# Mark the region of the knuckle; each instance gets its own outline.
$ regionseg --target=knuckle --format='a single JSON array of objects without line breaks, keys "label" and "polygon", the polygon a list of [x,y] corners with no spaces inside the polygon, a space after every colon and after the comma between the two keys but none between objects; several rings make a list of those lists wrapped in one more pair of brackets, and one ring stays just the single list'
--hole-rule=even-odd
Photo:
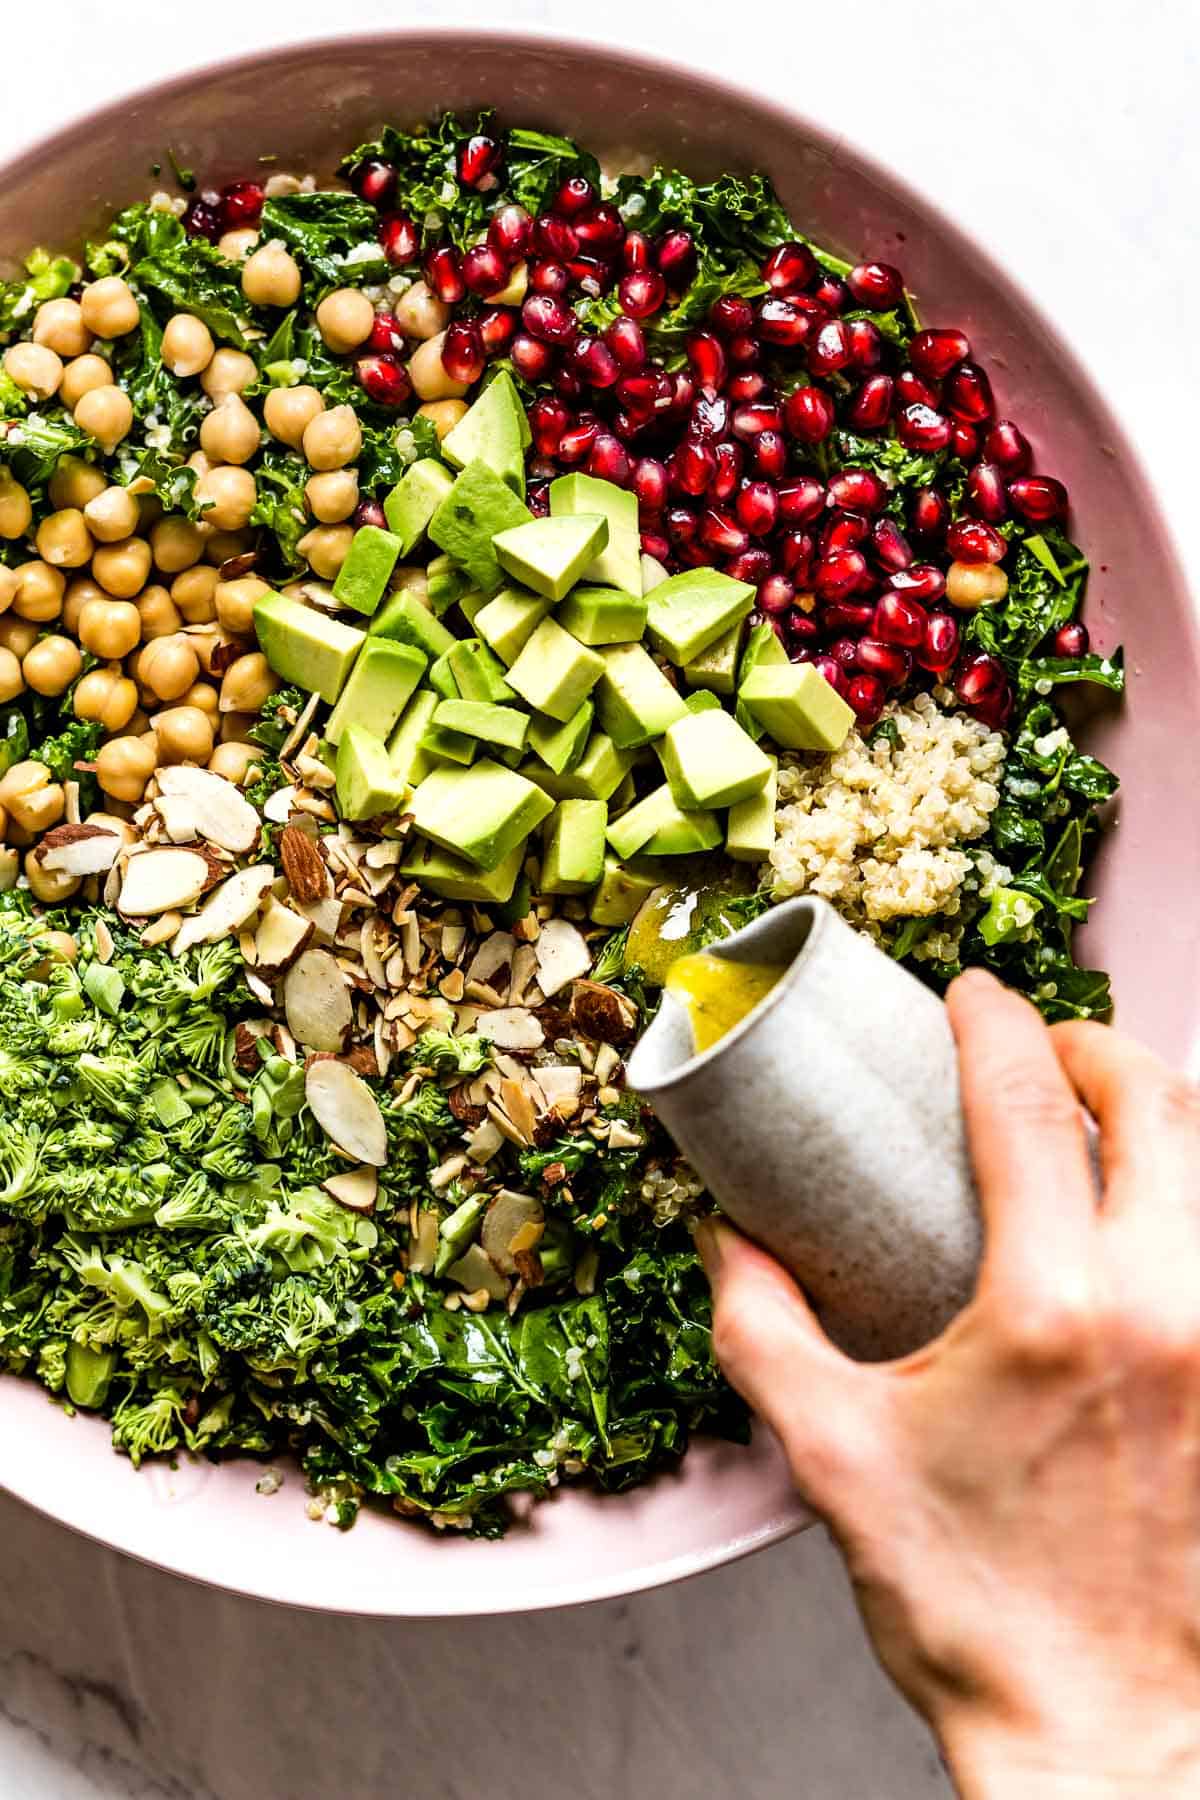
[{"label": "knuckle", "polygon": [[1094,1343],[1103,1330],[1103,1316],[1092,1295],[1083,1287],[1074,1289],[1065,1285],[1039,1294],[1022,1296],[1018,1304],[1005,1309],[1004,1338],[1011,1361],[1030,1370],[1046,1372],[1079,1367],[1088,1359]]},{"label": "knuckle", "polygon": [[759,1333],[753,1310],[742,1299],[719,1301],[714,1312],[712,1326],[712,1340],[714,1353],[719,1364],[726,1369],[743,1369],[753,1363],[759,1350]]},{"label": "knuckle", "polygon": [[1069,1128],[1078,1128],[1080,1106],[1064,1082],[1057,1082],[1034,1070],[1018,1067],[998,1071],[991,1084],[994,1104],[1021,1130],[1038,1129],[1057,1131]]}]

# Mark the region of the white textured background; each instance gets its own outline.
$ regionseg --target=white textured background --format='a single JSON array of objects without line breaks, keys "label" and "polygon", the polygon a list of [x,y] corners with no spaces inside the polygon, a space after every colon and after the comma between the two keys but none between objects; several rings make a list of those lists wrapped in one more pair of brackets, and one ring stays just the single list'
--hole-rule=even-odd
[{"label": "white textured background", "polygon": [[[0,1498],[0,1800],[374,1800],[539,1800],[562,1791],[579,1800],[927,1800],[946,1793],[932,1747],[869,1663],[837,1563],[817,1533],[685,1587],[584,1611],[509,1622],[408,1626],[308,1618],[206,1592],[104,1553]],[[674,54],[750,84],[859,142],[969,224],[1031,289],[1090,364],[1154,473],[1167,513],[1186,544],[1196,519],[1193,415],[1200,395],[1197,347],[1200,17],[1190,0],[1011,0],[1004,6],[925,0],[915,9],[884,0],[686,5],[653,0],[516,0],[489,9],[383,0],[271,0],[57,0],[51,9],[12,4],[1,11],[0,158],[90,104],[184,66],[294,36],[422,22],[545,27]]]}]

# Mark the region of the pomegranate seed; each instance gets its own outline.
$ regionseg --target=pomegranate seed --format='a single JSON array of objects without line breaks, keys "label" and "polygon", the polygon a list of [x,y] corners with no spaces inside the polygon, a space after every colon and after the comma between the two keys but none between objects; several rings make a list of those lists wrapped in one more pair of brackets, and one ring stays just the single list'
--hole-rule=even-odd
[{"label": "pomegranate seed", "polygon": [[585,419],[581,417],[568,426],[560,439],[557,459],[566,466],[575,466],[583,463],[590,455],[600,432],[599,422],[593,418]]},{"label": "pomegranate seed", "polygon": [[518,332],[512,342],[510,353],[514,367],[523,378],[532,383],[540,382],[547,377],[554,363],[554,352],[550,346],[523,332]]},{"label": "pomegranate seed", "polygon": [[990,525],[980,520],[963,518],[951,524],[946,533],[946,549],[954,560],[975,564],[984,563],[994,564],[1002,561],[1007,551],[1007,541]]},{"label": "pomegranate seed", "polygon": [[733,410],[730,420],[730,426],[735,436],[743,440],[752,440],[765,431],[778,432],[783,430],[783,418],[780,408],[773,403],[760,401],[737,407]]},{"label": "pomegranate seed", "polygon": [[644,531],[641,535],[640,543],[643,552],[661,562],[665,562],[671,556],[671,545],[669,540],[659,532],[651,531]]},{"label": "pomegranate seed", "polygon": [[727,440],[715,444],[714,451],[716,469],[710,487],[711,498],[719,502],[725,502],[736,494],[742,474],[743,462],[743,451],[739,444]]},{"label": "pomegranate seed", "polygon": [[907,649],[915,649],[923,640],[927,615],[921,607],[893,592],[883,594],[876,604],[872,628],[875,637],[887,644]]},{"label": "pomegranate seed", "polygon": [[447,327],[443,343],[441,359],[447,374],[458,383],[470,384],[478,380],[484,371],[486,359],[481,335],[476,322],[458,319]]},{"label": "pomegranate seed", "polygon": [[850,676],[846,684],[844,696],[856,715],[860,728],[869,728],[877,722],[882,712],[886,697],[884,686],[874,675],[862,673],[857,673]]},{"label": "pomegranate seed", "polygon": [[660,309],[666,297],[666,285],[662,276],[656,271],[631,272],[623,276],[618,285],[618,299],[623,311],[629,316],[639,320],[650,317]]},{"label": "pomegranate seed", "polygon": [[913,563],[906,567],[892,571],[887,580],[887,586],[894,593],[924,605],[928,605],[942,598],[945,592],[946,584],[944,572],[930,563]]},{"label": "pomegranate seed", "polygon": [[729,430],[731,411],[728,400],[722,395],[709,388],[701,389],[692,404],[689,417],[689,428],[694,435],[709,439],[721,438]]},{"label": "pomegranate seed", "polygon": [[728,353],[731,366],[742,371],[755,370],[761,360],[761,347],[756,339],[750,334],[742,334],[728,339]]},{"label": "pomegranate seed", "polygon": [[705,493],[716,472],[716,460],[714,451],[708,443],[694,438],[685,438],[676,449],[673,460],[675,483],[682,492],[697,497]]},{"label": "pomegranate seed", "polygon": [[796,607],[783,617],[785,632],[791,646],[804,646],[811,657],[821,629],[814,617],[800,608]]},{"label": "pomegranate seed", "polygon": [[578,253],[579,239],[576,230],[564,219],[543,213],[533,220],[529,234],[528,247],[530,254],[537,257],[567,263]]},{"label": "pomegranate seed", "polygon": [[533,222],[525,208],[517,204],[508,204],[493,214],[488,226],[487,240],[491,247],[510,264],[516,261],[524,254],[529,242]]},{"label": "pomegranate seed", "polygon": [[808,351],[808,368],[813,374],[826,375],[833,374],[847,367],[853,358],[848,328],[843,320],[835,318],[828,321],[820,327]]},{"label": "pomegranate seed", "polygon": [[386,207],[392,198],[396,180],[396,171],[393,164],[381,158],[366,158],[350,172],[349,180],[351,187],[360,197],[378,208]]},{"label": "pomegranate seed", "polygon": [[808,339],[812,330],[812,318],[791,299],[779,296],[766,298],[757,308],[756,327],[758,335],[764,342],[786,348],[796,348]]},{"label": "pomegranate seed", "polygon": [[840,694],[844,696],[847,685],[847,675],[838,660],[826,654],[813,657],[813,668]]},{"label": "pomegranate seed", "polygon": [[909,507],[909,527],[914,537],[927,545],[939,543],[943,538],[950,519],[950,511],[948,503],[940,491],[931,487],[925,487],[917,492]]},{"label": "pomegranate seed", "polygon": [[883,357],[883,338],[877,327],[869,320],[855,319],[846,322],[851,350],[851,363],[854,368],[868,373],[879,367]]},{"label": "pomegranate seed", "polygon": [[632,371],[640,370],[646,362],[646,350],[644,337],[640,327],[633,319],[621,317],[612,322],[603,332],[603,342],[622,369]]},{"label": "pomegranate seed", "polygon": [[728,371],[728,362],[724,346],[714,333],[706,331],[694,331],[685,340],[685,352],[696,379],[701,386],[719,389],[725,384]]},{"label": "pomegranate seed", "polygon": [[730,556],[738,555],[750,547],[749,535],[728,512],[710,507],[703,513],[700,530],[700,539],[705,546],[722,554]]},{"label": "pomegranate seed", "polygon": [[635,230],[628,232],[621,248],[621,258],[624,268],[631,272],[643,272],[652,268],[655,262],[653,250],[649,239],[642,233]]},{"label": "pomegranate seed", "polygon": [[581,246],[586,246],[592,254],[604,257],[613,255],[620,247],[626,234],[626,229],[617,208],[608,203],[600,203],[575,217],[574,228]]},{"label": "pomegranate seed", "polygon": [[957,420],[952,422],[950,441],[950,451],[953,456],[964,462],[973,462],[979,454],[978,434],[974,427]]},{"label": "pomegranate seed", "polygon": [[551,203],[554,212],[570,218],[588,209],[595,201],[595,191],[591,183],[581,175],[573,175],[564,180]]},{"label": "pomegranate seed", "polygon": [[783,571],[798,585],[806,585],[811,577],[817,547],[811,534],[800,529],[791,529],[783,534],[778,543],[777,548]]},{"label": "pomegranate seed", "polygon": [[582,400],[586,392],[586,388],[582,378],[569,368],[560,365],[555,371],[552,377],[555,392],[564,399],[577,402]]},{"label": "pomegranate seed", "polygon": [[958,625],[953,616],[945,612],[934,612],[926,615],[921,643],[915,650],[915,658],[919,665],[932,673],[943,674],[952,667],[958,655],[960,640]]},{"label": "pomegranate seed", "polygon": [[535,400],[529,408],[527,416],[534,450],[540,456],[551,458],[556,455],[563,434],[572,420],[570,410],[560,398],[543,396]]},{"label": "pomegranate seed", "polygon": [[779,501],[775,489],[766,481],[749,481],[737,495],[735,509],[738,522],[754,537],[764,537],[774,530],[779,518]]},{"label": "pomegranate seed", "polygon": [[673,392],[669,379],[659,368],[621,377],[616,386],[616,396],[622,407],[641,424],[648,422],[655,412],[666,409],[671,404]]},{"label": "pomegranate seed", "polygon": [[508,266],[497,250],[488,244],[474,246],[466,251],[462,260],[461,274],[466,287],[472,293],[484,297],[497,293],[507,285],[510,278]]},{"label": "pomegranate seed", "polygon": [[839,549],[824,557],[815,571],[815,591],[821,599],[828,601],[842,600],[858,590],[870,576],[865,557],[856,549]]},{"label": "pomegranate seed", "polygon": [[1012,710],[1012,693],[1002,665],[997,658],[984,651],[968,657],[960,666],[955,679],[955,692],[961,704],[983,723],[998,728],[1005,723]]},{"label": "pomegranate seed", "polygon": [[525,299],[522,308],[522,321],[526,331],[533,337],[546,344],[560,345],[568,343],[576,334],[578,327],[574,311],[560,299],[552,295],[532,294]]},{"label": "pomegranate seed", "polygon": [[378,239],[386,261],[393,266],[407,266],[416,262],[419,254],[420,235],[413,221],[404,214],[392,213],[381,218],[378,229]]},{"label": "pomegranate seed", "polygon": [[903,571],[913,564],[913,551],[906,537],[894,520],[888,517],[880,517],[874,521],[871,530],[872,552],[877,562],[889,572]]},{"label": "pomegranate seed", "polygon": [[400,407],[410,398],[412,391],[411,381],[403,365],[396,356],[389,353],[361,355],[355,362],[356,378],[370,399],[381,406]]},{"label": "pomegranate seed", "polygon": [[550,502],[549,497],[549,480],[539,480],[528,484],[526,495],[526,503],[531,513],[536,517],[549,517]]},{"label": "pomegranate seed", "polygon": [[572,368],[586,382],[594,388],[601,389],[612,387],[617,381],[620,373],[619,366],[610,349],[599,339],[580,336],[573,344],[569,354]]},{"label": "pomegranate seed", "polygon": [[757,596],[757,606],[763,612],[769,614],[783,614],[793,605],[796,591],[794,584],[787,576],[779,573],[772,573],[760,586]]},{"label": "pomegranate seed", "polygon": [[903,297],[903,276],[894,266],[880,262],[864,262],[851,269],[846,277],[846,284],[857,304],[869,310],[882,311],[897,305]]},{"label": "pomegranate seed", "polygon": [[824,607],[823,624],[825,630],[836,635],[846,634],[855,648],[851,658],[852,666],[855,659],[858,638],[870,631],[874,616],[874,604],[870,602],[837,601],[829,603]]},{"label": "pomegranate seed", "polygon": [[380,353],[387,352],[404,353],[406,346],[406,340],[399,322],[392,313],[377,314],[365,347],[369,351]]},{"label": "pomegranate seed", "polygon": [[750,403],[770,393],[770,385],[764,376],[756,370],[746,370],[731,377],[725,384],[725,392],[730,401],[736,404]]},{"label": "pomegranate seed", "polygon": [[457,252],[450,245],[442,245],[431,250],[425,258],[424,267],[426,281],[439,299],[445,304],[455,305],[465,297],[466,289]]},{"label": "pomegranate seed", "polygon": [[659,270],[672,290],[679,291],[687,287],[695,275],[697,261],[695,244],[691,233],[681,228],[664,233],[657,247],[657,261]]},{"label": "pomegranate seed", "polygon": [[[838,636],[827,644],[825,653],[844,673],[848,673],[854,669],[857,652],[857,639],[847,636]],[[826,608],[826,618],[830,610]]]},{"label": "pomegranate seed", "polygon": [[528,288],[530,292],[550,295],[560,297],[566,294],[571,284],[571,279],[566,266],[546,259],[530,265],[528,279]]},{"label": "pomegranate seed", "polygon": [[830,502],[836,507],[874,513],[881,511],[889,499],[889,490],[879,476],[869,469],[853,466],[848,466],[830,477],[827,490]]},{"label": "pomegranate seed", "polygon": [[940,381],[959,363],[970,356],[970,344],[965,334],[954,328],[923,329],[912,338],[907,353],[912,368],[919,375],[933,381]]},{"label": "pomegranate seed", "polygon": [[870,527],[867,516],[861,513],[836,511],[830,514],[821,532],[819,542],[821,554],[826,555],[836,551],[857,549],[867,541]]},{"label": "pomegranate seed", "polygon": [[742,581],[757,588],[772,574],[773,561],[770,551],[761,547],[755,547],[726,561],[723,571],[733,579]]},{"label": "pomegranate seed", "polygon": [[1066,658],[1076,658],[1087,654],[1090,646],[1090,635],[1086,626],[1081,622],[1071,622],[1059,627],[1054,636],[1053,647],[1055,656]]},{"label": "pomegranate seed", "polygon": [[795,478],[779,487],[781,519],[790,524],[801,525],[813,521],[824,508],[826,501],[825,487],[812,477],[804,476]]},{"label": "pomegranate seed", "polygon": [[629,486],[632,474],[632,460],[620,439],[610,432],[600,431],[596,437],[587,461],[587,472],[592,476],[623,488]]},{"label": "pomegranate seed", "polygon": [[1022,518],[1032,523],[1043,523],[1058,517],[1066,512],[1069,500],[1068,491],[1061,482],[1049,476],[1022,476],[1010,482],[1007,492],[1013,507]]},{"label": "pomegranate seed", "polygon": [[852,396],[847,411],[848,422],[859,430],[874,430],[886,425],[891,414],[894,386],[892,378],[884,373],[868,376]]},{"label": "pomegranate seed", "polygon": [[224,228],[219,208],[197,197],[189,203],[182,216],[182,223],[188,235],[202,237],[215,244],[223,232]]},{"label": "pomegranate seed", "polygon": [[659,514],[666,505],[668,496],[668,480],[666,467],[662,462],[654,458],[645,457],[640,459],[633,467],[632,485],[641,507],[651,514]]},{"label": "pomegranate seed", "polygon": [[987,459],[999,467],[1005,475],[1011,477],[1025,473],[1032,464],[1032,451],[1028,441],[1016,425],[1010,421],[1000,419],[992,427],[985,438],[984,449]]},{"label": "pomegranate seed", "polygon": [[813,291],[813,298],[827,314],[841,314],[849,304],[851,297],[845,282],[838,276],[830,272],[822,272]]},{"label": "pomegranate seed", "polygon": [[665,512],[664,521],[667,532],[672,542],[678,546],[690,544],[697,538],[699,530],[699,516],[693,508],[680,504],[671,507]]},{"label": "pomegranate seed", "polygon": [[917,403],[904,406],[897,422],[897,437],[906,448],[927,452],[935,452],[947,448],[951,435],[951,422],[945,415],[927,405]]},{"label": "pomegranate seed", "polygon": [[220,211],[223,228],[229,230],[256,225],[260,219],[265,198],[265,192],[261,183],[244,180],[227,185],[221,192]]},{"label": "pomegranate seed", "polygon": [[383,506],[377,501],[370,499],[363,499],[356,507],[351,517],[351,523],[356,530],[364,526],[374,526],[378,528],[386,528],[386,517]]},{"label": "pomegranate seed", "polygon": [[754,311],[749,301],[741,296],[723,295],[714,302],[709,311],[709,321],[715,331],[728,338],[738,337],[749,333],[754,323]]},{"label": "pomegranate seed", "polygon": [[787,295],[808,286],[817,273],[816,259],[806,245],[796,242],[789,242],[778,247],[767,257],[760,269],[761,278],[775,294]]},{"label": "pomegranate seed", "polygon": [[550,457],[531,457],[528,463],[528,471],[529,477],[547,484],[556,477],[559,472],[555,460]]},{"label": "pomegranate seed", "polygon": [[887,687],[901,687],[911,674],[912,660],[906,649],[875,637],[863,637],[858,640],[856,662],[861,673],[873,675]]},{"label": "pomegranate seed", "polygon": [[978,424],[990,419],[994,413],[994,402],[989,378],[983,368],[969,361],[959,364],[946,380],[943,399],[943,403],[952,416],[968,424]]},{"label": "pomegranate seed", "polygon": [[752,443],[752,454],[754,465],[759,474],[773,481],[781,478],[786,469],[788,452],[786,439],[781,432],[766,429]]},{"label": "pomegranate seed", "polygon": [[794,439],[805,444],[821,443],[829,434],[835,422],[834,401],[823,389],[810,385],[796,388],[787,398],[784,404],[784,416],[787,430]]},{"label": "pomegranate seed", "polygon": [[502,161],[502,147],[494,138],[482,133],[473,134],[458,150],[458,176],[461,184],[477,191],[489,191],[498,185],[496,173]]},{"label": "pomegranate seed", "polygon": [[1003,475],[998,466],[987,461],[980,461],[969,469],[966,482],[966,491],[968,503],[973,511],[980,517],[995,524],[1007,517],[1008,505]]},{"label": "pomegranate seed", "polygon": [[921,404],[937,410],[939,404],[939,398],[936,388],[909,369],[902,369],[895,378],[895,389],[897,400],[903,405]]},{"label": "pomegranate seed", "polygon": [[508,348],[514,337],[519,316],[514,308],[494,306],[481,311],[476,320],[486,354],[492,356],[499,354]]}]

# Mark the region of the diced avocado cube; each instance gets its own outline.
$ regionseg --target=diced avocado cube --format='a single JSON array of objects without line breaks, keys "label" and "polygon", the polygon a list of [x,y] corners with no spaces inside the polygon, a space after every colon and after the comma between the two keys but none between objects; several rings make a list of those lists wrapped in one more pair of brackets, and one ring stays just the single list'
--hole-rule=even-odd
[{"label": "diced avocado cube", "polygon": [[517,884],[524,858],[524,843],[519,843],[493,870],[485,872],[470,862],[424,840],[414,840],[400,864],[400,873],[444,898],[459,901],[501,905],[510,899]]},{"label": "diced avocado cube", "polygon": [[655,558],[644,552],[641,557],[642,591],[644,596],[648,596],[652,590],[670,578],[668,570]]},{"label": "diced avocado cube", "polygon": [[416,593],[406,589],[389,599],[375,616],[368,629],[371,637],[382,637],[408,643],[420,650],[431,660],[444,655],[457,640]]},{"label": "diced avocado cube", "polygon": [[706,566],[682,571],[653,589],[648,600],[647,632],[654,647],[675,664],[684,665],[692,662],[752,609],[755,596],[754,587]]},{"label": "diced avocado cube", "polygon": [[638,859],[625,863],[610,854],[605,859],[601,880],[589,902],[589,916],[595,924],[617,927],[630,922],[650,895],[663,884],[664,874],[661,868]]},{"label": "diced avocado cube", "polygon": [[471,579],[467,572],[447,553],[432,559],[426,570],[426,597],[431,610],[440,618],[453,604],[461,602],[471,592]]},{"label": "diced avocado cube", "polygon": [[450,471],[438,460],[428,457],[417,460],[408,468],[384,500],[383,507],[388,528],[400,541],[400,556],[407,556],[421,540],[435,511],[452,489],[454,478]]},{"label": "diced avocado cube", "polygon": [[472,584],[485,594],[494,594],[504,583],[504,571],[498,559],[494,540],[508,531],[537,523],[525,505],[488,465],[476,459],[459,474],[452,489],[432,517],[428,529],[430,538],[468,573]]},{"label": "diced avocado cube", "polygon": [[[446,728],[436,723],[436,712],[422,736],[420,747],[434,768],[448,761],[465,767],[473,762],[479,747],[479,739],[464,733]],[[447,703],[439,700],[438,705]]]},{"label": "diced avocado cube", "polygon": [[504,667],[490,649],[476,638],[457,641],[447,654],[448,663],[463,699],[505,704],[515,701],[516,695],[505,679]]},{"label": "diced avocado cube", "polygon": [[686,711],[686,703],[641,644],[632,643],[603,647],[599,653],[603,660],[604,670],[598,689],[598,715],[601,726],[620,747],[631,748],[650,742]]},{"label": "diced avocado cube", "polygon": [[422,689],[413,695],[388,741],[388,751],[393,773],[398,780],[415,786],[433,766],[422,746],[422,740],[439,702],[436,694],[431,689]]},{"label": "diced avocado cube", "polygon": [[339,811],[345,820],[359,820],[397,811],[405,800],[408,791],[405,783],[396,778],[384,741],[355,724],[349,724],[343,732],[336,759],[336,789]]},{"label": "diced avocado cube", "polygon": [[[583,579],[598,584],[608,584],[640,599],[643,590],[638,500],[636,494],[605,480],[581,473],[573,473],[553,480],[549,490],[551,517],[601,513],[608,523],[608,543],[583,572]],[[628,635],[640,636],[640,631]]]},{"label": "diced avocado cube", "polygon": [[684,678],[689,687],[726,696],[732,695],[736,688],[744,623],[740,620],[683,668]]},{"label": "diced avocado cube", "polygon": [[416,831],[485,869],[494,869],[553,808],[549,796],[518,772],[485,757],[469,769],[438,769],[429,774],[412,795],[411,808]]},{"label": "diced avocado cube", "polygon": [[560,624],[582,642],[594,646],[635,641],[641,638],[645,629],[648,603],[616,588],[581,585],[571,591],[558,610],[556,616]]},{"label": "diced avocado cube", "polygon": [[453,699],[461,697],[450,658],[452,651],[448,651],[437,659],[430,665],[428,679],[435,692],[443,699]]},{"label": "diced avocado cube", "polygon": [[674,801],[683,810],[729,807],[759,791],[771,775],[772,761],[726,711],[718,710],[691,714],[673,724],[659,741],[658,750]]},{"label": "diced avocado cube", "polygon": [[523,765],[521,771],[556,799],[573,798],[595,798],[608,800],[615,793],[630,771],[634,760],[634,751],[619,748],[604,732],[593,732],[582,756],[572,769],[560,774],[537,763]]},{"label": "diced avocado cube", "polygon": [[465,699],[441,701],[434,715],[433,724],[437,728],[463,734],[491,744],[519,751],[524,747],[529,721],[528,715],[509,706]]},{"label": "diced avocado cube", "polygon": [[592,727],[594,707],[590,698],[563,724],[541,716],[531,719],[527,739],[528,747],[555,773],[562,774],[574,768],[583,756]]},{"label": "diced avocado cube", "polygon": [[348,554],[334,581],[333,594],[342,604],[368,616],[375,612],[386,589],[389,579],[401,552],[401,540],[390,531],[371,525],[364,525],[355,531]]},{"label": "diced avocado cube", "polygon": [[505,586],[475,614],[473,625],[478,634],[492,649],[506,666],[513,663],[537,627],[552,609],[554,603],[550,599],[513,586]]},{"label": "diced avocado cube", "polygon": [[497,372],[463,417],[442,440],[441,453],[454,467],[461,469],[476,460],[484,462],[522,499],[525,492],[524,446],[527,441],[528,424],[518,392],[510,374],[502,370]]},{"label": "diced avocado cube", "polygon": [[696,689],[685,696],[685,705],[689,713],[696,714],[711,711],[722,711],[720,700],[716,694],[706,689]]},{"label": "diced avocado cube", "polygon": [[598,654],[580,643],[552,619],[547,618],[540,623],[509,670],[509,684],[533,709],[565,723],[578,709],[603,672],[604,663]]},{"label": "diced avocado cube", "polygon": [[615,853],[624,860],[632,856],[651,840],[660,827],[670,824],[679,811],[668,787],[665,783],[610,822],[607,828],[608,841]]},{"label": "diced avocado cube", "polygon": [[520,582],[556,602],[563,598],[608,541],[608,523],[601,513],[538,518],[497,531],[493,546],[501,567]]},{"label": "diced avocado cube", "polygon": [[669,818],[664,818],[644,848],[646,854],[652,856],[668,856],[700,854],[721,845],[723,835],[721,823],[715,812],[706,809],[692,810],[676,809]]},{"label": "diced avocado cube", "polygon": [[368,637],[325,727],[325,737],[336,747],[346,726],[352,723],[386,740],[408,703],[428,665],[426,655],[412,645],[389,639]]},{"label": "diced avocado cube", "polygon": [[570,799],[559,803],[546,826],[540,889],[545,894],[574,894],[595,886],[603,872],[607,815],[606,803],[598,800]]},{"label": "diced avocado cube", "polygon": [[725,852],[734,861],[761,862],[769,857],[774,846],[777,775],[777,764],[772,757],[769,778],[758,792],[732,806],[727,816]]},{"label": "diced avocado cube", "polygon": [[758,666],[749,673],[739,689],[739,699],[779,745],[792,749],[833,751],[840,747],[854,724],[854,712],[848,704],[811,664],[788,664],[781,666]]},{"label": "diced avocado cube", "polygon": [[365,639],[365,633],[284,595],[270,593],[255,602],[254,623],[259,645],[272,669],[287,683],[294,684],[332,704],[336,702]]},{"label": "diced avocado cube", "polygon": [[460,597],[457,603],[462,614],[468,626],[473,630],[476,617],[483,608],[490,603],[487,596],[476,590],[472,590]]},{"label": "diced avocado cube", "polygon": [[[788,655],[772,625],[767,621],[749,629],[738,672],[739,687],[751,670],[759,666],[783,666],[789,662]],[[739,696],[735,703],[734,716],[743,729],[757,741],[764,735],[764,728],[744,704]]]}]

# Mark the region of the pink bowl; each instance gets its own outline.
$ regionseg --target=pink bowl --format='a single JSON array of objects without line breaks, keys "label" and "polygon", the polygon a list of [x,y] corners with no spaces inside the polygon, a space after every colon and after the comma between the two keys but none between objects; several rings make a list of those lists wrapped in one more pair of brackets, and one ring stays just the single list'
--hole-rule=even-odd
[{"label": "pink bowl", "polygon": [[[279,169],[330,171],[340,153],[391,119],[498,104],[508,119],[562,130],[595,147],[612,167],[649,154],[701,174],[764,168],[805,230],[848,256],[866,253],[901,264],[929,322],[961,324],[992,371],[1001,409],[1027,428],[1044,466],[1070,485],[1077,534],[1094,561],[1088,621],[1100,649],[1127,644],[1131,689],[1123,711],[1100,711],[1088,744],[1123,775],[1120,826],[1106,842],[1092,883],[1101,900],[1084,940],[1087,957],[1112,969],[1121,1023],[1179,1064],[1195,1066],[1200,1008],[1200,937],[1192,916],[1200,881],[1200,641],[1194,609],[1153,494],[1094,384],[1027,297],[963,229],[845,143],[790,114],[686,69],[577,43],[432,29],[312,43],[200,70],[125,98],[62,131],[0,168],[0,259],[15,259],[33,243],[70,244],[154,186],[149,169],[170,150],[214,184],[247,174],[261,152],[275,153]],[[103,1423],[64,1417],[32,1383],[0,1381],[0,1485],[77,1531],[181,1574],[280,1602],[367,1614],[426,1616],[516,1611],[622,1594],[702,1571],[774,1541],[806,1523],[777,1451],[764,1432],[749,1451],[701,1442],[677,1473],[618,1499],[570,1491],[537,1508],[499,1545],[438,1540],[386,1518],[366,1515],[347,1537],[307,1521],[295,1472],[273,1500],[255,1494],[259,1465],[187,1463],[137,1472],[111,1452]]]}]

